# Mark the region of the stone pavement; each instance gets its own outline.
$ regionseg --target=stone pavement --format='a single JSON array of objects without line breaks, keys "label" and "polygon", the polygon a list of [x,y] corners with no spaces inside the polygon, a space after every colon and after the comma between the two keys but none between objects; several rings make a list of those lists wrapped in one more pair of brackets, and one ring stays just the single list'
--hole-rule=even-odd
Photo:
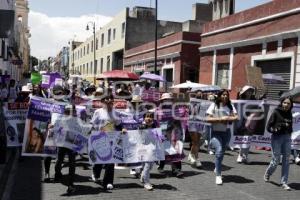
[{"label": "stone pavement", "polygon": [[[90,181],[91,169],[83,170],[83,160],[78,160],[76,171],[76,192],[71,196],[67,196],[66,191],[67,187],[60,183],[44,183],[41,181],[43,172],[41,158],[27,158],[22,162],[18,164],[18,169],[15,175],[15,183],[12,190],[11,200],[38,200],[83,199],[95,199],[124,200],[128,199],[151,200],[156,199],[171,200],[195,200],[240,199],[258,200],[267,199],[273,200],[292,199],[299,199],[300,193],[300,166],[296,165],[291,162],[289,181],[292,191],[285,191],[278,185],[281,169],[281,165],[272,177],[270,183],[265,183],[262,177],[267,166],[270,160],[270,152],[253,150],[250,156],[252,161],[251,165],[237,164],[236,161],[237,152],[227,151],[226,155],[224,159],[223,185],[219,186],[215,185],[215,177],[213,172],[214,166],[213,162],[214,156],[208,154],[204,151],[200,152],[203,168],[199,170],[193,168],[184,160],[183,166],[184,178],[180,179],[170,176],[170,166],[166,165],[167,177],[160,176],[157,171],[155,166],[151,174],[151,181],[154,185],[154,191],[146,191],[138,180],[129,175],[129,170],[116,170],[115,179],[114,190],[106,192],[102,190],[102,186]],[[54,160],[51,167],[53,177]],[[68,169],[64,168],[63,173],[67,173]]]}]

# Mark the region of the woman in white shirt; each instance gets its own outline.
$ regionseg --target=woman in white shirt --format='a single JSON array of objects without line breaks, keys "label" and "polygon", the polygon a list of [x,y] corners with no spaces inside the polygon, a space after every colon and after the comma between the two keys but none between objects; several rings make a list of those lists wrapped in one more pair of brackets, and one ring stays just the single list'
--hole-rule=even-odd
[{"label": "woman in white shirt", "polygon": [[223,184],[221,175],[223,156],[224,158],[224,153],[229,142],[231,137],[230,126],[231,122],[238,120],[238,116],[236,110],[232,104],[229,98],[229,92],[226,90],[221,90],[218,94],[215,103],[211,104],[206,113],[208,115],[207,122],[212,123],[212,130],[211,139],[210,143],[215,150],[215,168],[214,172],[216,173],[216,184],[219,185]]}]

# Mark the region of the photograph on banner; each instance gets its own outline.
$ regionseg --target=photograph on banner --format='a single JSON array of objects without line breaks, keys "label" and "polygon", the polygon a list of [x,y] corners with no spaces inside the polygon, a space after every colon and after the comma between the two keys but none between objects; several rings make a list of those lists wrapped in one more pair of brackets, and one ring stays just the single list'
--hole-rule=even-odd
[{"label": "photograph on banner", "polygon": [[85,108],[81,106],[76,106],[76,116],[65,115],[57,113],[52,113],[51,122],[53,126],[49,131],[46,142],[45,141],[45,146],[50,146],[65,147],[76,151],[79,153],[87,153],[87,141],[88,135],[92,128],[92,124],[88,123],[80,118],[81,112],[85,111]]},{"label": "photograph on banner", "polygon": [[123,141],[124,162],[126,163],[130,163],[149,162],[163,160],[165,159],[165,151],[163,143],[163,138],[162,132],[160,128],[156,128],[154,129],[148,129],[134,130],[128,131],[126,135],[124,135],[122,143]]},{"label": "photograph on banner", "polygon": [[30,119],[26,120],[25,128],[23,146],[22,151],[22,155],[25,156],[39,156],[44,157],[48,156],[55,157],[57,152],[56,147],[52,147],[44,146],[48,131],[48,122],[39,121]]},{"label": "photograph on banner", "polygon": [[239,118],[240,119],[233,124],[233,145],[236,147],[248,148],[251,144],[252,136],[254,135],[259,136],[263,136],[265,133],[265,128],[267,121],[266,121],[268,113],[269,108],[269,104],[263,102],[265,101],[247,100],[234,100],[233,103],[237,111]]},{"label": "photograph on banner", "polygon": [[129,131],[125,134],[121,134],[120,132],[93,132],[89,139],[88,146],[88,150],[89,160],[91,164],[123,163],[134,163],[152,161],[164,160],[164,148],[162,142],[162,135],[160,129],[150,129],[146,130],[137,130]]},{"label": "photograph on banner", "polygon": [[51,147],[43,145],[45,143],[48,131],[48,126],[51,121],[51,113],[58,113],[62,114],[64,111],[64,104],[60,104],[54,101],[36,97],[32,97],[30,101],[25,127],[24,135],[24,139],[22,147],[22,156],[43,156],[41,157],[49,156],[56,157],[56,147]]},{"label": "photograph on banner", "polygon": [[293,112],[293,132],[291,136],[291,148],[294,149],[300,150],[300,104],[294,104],[292,112]]},{"label": "photograph on banner", "polygon": [[5,103],[3,106],[3,111],[5,126],[5,130],[7,137],[7,146],[10,147],[22,146],[24,135],[26,117],[28,109],[28,104],[26,103]]},{"label": "photograph on banner", "polygon": [[266,127],[270,117],[274,109],[277,108],[279,102],[275,101],[265,101],[264,104],[265,112],[267,115],[267,117],[265,119],[265,128],[264,135],[258,135],[256,134],[252,136],[251,140],[251,144],[260,147],[270,147],[271,145],[271,133],[268,132]]}]

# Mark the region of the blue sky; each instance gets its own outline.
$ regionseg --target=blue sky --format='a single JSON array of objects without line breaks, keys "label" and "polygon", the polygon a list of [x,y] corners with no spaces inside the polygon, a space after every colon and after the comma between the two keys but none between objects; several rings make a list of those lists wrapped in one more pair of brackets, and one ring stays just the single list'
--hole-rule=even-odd
[{"label": "blue sky", "polygon": [[[154,8],[155,0],[29,0],[30,5],[30,9],[34,11],[43,13],[51,17],[76,17],[93,13],[108,16],[113,16],[115,15],[126,7],[143,6],[148,6],[152,5]],[[192,4],[198,2],[207,4],[208,0],[158,0],[158,9],[159,7],[158,16],[159,19],[175,21],[183,21],[187,20],[191,18],[191,14]],[[252,7],[272,0],[236,0],[236,11],[240,11]]]},{"label": "blue sky", "polygon": [[[55,56],[63,46],[67,46],[69,41],[74,40],[83,41],[93,33],[90,31],[86,31],[86,24],[90,21],[96,21],[97,29],[109,22],[112,18],[126,7],[143,6],[155,6],[155,0],[28,0],[30,9],[29,18],[29,23],[31,35],[30,42],[32,55],[42,59],[48,58],[50,56]],[[198,2],[207,4],[208,0],[158,0],[158,19],[162,20],[177,21],[181,22],[192,18],[192,4]],[[236,12],[262,4],[272,0],[236,0]]]}]

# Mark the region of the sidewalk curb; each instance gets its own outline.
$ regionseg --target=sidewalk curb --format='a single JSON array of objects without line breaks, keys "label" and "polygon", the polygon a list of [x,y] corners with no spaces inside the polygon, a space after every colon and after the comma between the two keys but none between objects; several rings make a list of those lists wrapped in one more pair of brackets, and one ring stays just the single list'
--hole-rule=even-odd
[{"label": "sidewalk curb", "polygon": [[9,199],[10,192],[12,188],[11,188],[14,181],[14,177],[12,177],[13,173],[17,170],[18,161],[18,157],[17,154],[18,150],[16,149],[10,149],[10,154],[8,158],[8,160],[4,168],[2,175],[0,175],[0,196],[2,200]]}]

